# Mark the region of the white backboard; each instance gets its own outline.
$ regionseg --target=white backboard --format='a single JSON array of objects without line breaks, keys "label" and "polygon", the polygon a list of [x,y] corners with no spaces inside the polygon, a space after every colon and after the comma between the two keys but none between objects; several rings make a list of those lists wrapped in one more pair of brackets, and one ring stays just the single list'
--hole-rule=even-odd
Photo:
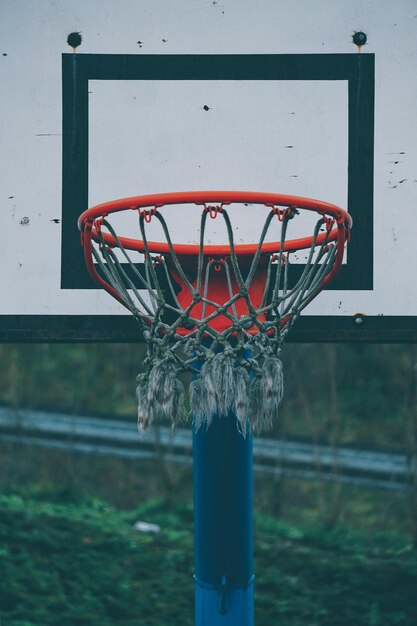
[{"label": "white backboard", "polygon": [[[0,340],[139,340],[137,327],[126,310],[92,282],[85,268],[75,220],[90,205],[121,197],[162,192],[216,189],[277,192],[311,197],[337,204],[350,212],[354,221],[351,242],[338,280],[307,307],[293,332],[294,340],[409,340],[417,338],[417,201],[417,81],[417,4],[411,0],[370,2],[335,0],[257,0],[183,0],[125,1],[3,0],[0,7],[2,105],[1,198],[2,261],[1,265]],[[170,226],[174,241],[196,241],[195,226],[187,214],[177,213]],[[242,243],[256,237],[257,215],[249,210],[239,214],[237,226]],[[82,42],[74,54],[65,41],[71,32],[81,32]],[[359,50],[351,39],[357,30],[367,34],[367,43]],[[219,242],[225,233],[213,231],[213,239]],[[300,221],[298,235],[309,225]]]}]

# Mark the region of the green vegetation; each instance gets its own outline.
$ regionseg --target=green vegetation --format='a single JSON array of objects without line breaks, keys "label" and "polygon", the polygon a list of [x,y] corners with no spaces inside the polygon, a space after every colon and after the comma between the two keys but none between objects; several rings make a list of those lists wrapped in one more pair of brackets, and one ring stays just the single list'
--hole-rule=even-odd
[{"label": "green vegetation", "polygon": [[[121,512],[96,499],[75,503],[59,503],[34,490],[26,495],[0,495],[0,523],[1,549],[0,606],[2,622],[7,625],[99,625],[184,626],[193,624],[193,570],[192,505],[187,503],[168,507],[161,501],[150,501],[133,511]],[[271,626],[275,624],[321,626],[414,626],[417,621],[415,594],[417,582],[417,556],[408,541],[399,535],[376,534],[371,541],[360,533],[340,527],[332,531],[292,526],[258,513],[255,528],[256,626]],[[155,534],[142,534],[132,527],[138,519],[159,524],[162,532]]]},{"label": "green vegetation", "polygon": [[[98,625],[185,626],[193,624],[193,532],[191,467],[168,464],[162,453],[158,461],[131,461],[45,449],[3,441],[0,445],[0,626]],[[255,475],[255,509],[256,625],[261,626],[411,626],[417,625],[417,470],[410,470],[408,488],[405,492],[366,490],[339,482],[337,464],[332,468],[333,482],[310,482]],[[417,459],[417,346],[316,345],[288,345],[283,353],[286,391],[280,419],[270,437],[295,437],[336,447],[348,444],[406,452],[410,461]],[[135,420],[134,380],[143,357],[143,345],[0,345],[0,402],[17,408],[41,408],[73,414],[101,414]],[[161,525],[161,533],[144,535],[132,527],[138,519]]]}]

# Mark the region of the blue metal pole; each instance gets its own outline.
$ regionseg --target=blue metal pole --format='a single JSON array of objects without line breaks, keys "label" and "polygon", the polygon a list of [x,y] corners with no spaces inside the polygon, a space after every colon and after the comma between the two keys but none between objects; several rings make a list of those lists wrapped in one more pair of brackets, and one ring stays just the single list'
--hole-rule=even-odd
[{"label": "blue metal pole", "polygon": [[253,502],[252,437],[248,433],[245,439],[238,431],[235,415],[215,416],[208,430],[203,427],[197,432],[193,432],[195,556],[195,626],[253,626]]}]

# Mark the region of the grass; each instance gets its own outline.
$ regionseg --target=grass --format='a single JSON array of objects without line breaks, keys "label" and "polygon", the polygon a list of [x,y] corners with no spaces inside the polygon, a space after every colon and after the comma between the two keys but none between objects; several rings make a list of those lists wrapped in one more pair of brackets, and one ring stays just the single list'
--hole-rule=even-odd
[{"label": "grass", "polygon": [[[186,502],[168,506],[161,500],[150,500],[134,510],[120,511],[97,499],[63,502],[52,493],[28,489],[26,494],[3,493],[0,497],[0,613],[2,626],[95,625],[187,626],[193,624],[193,506]],[[339,526],[330,531],[317,525],[309,527],[294,526],[258,512],[255,521],[255,616],[257,626],[352,626],[414,626],[417,622],[417,555],[406,537],[395,533],[378,533],[371,536]],[[142,534],[132,527],[138,519],[159,524],[162,532],[156,534]]]}]

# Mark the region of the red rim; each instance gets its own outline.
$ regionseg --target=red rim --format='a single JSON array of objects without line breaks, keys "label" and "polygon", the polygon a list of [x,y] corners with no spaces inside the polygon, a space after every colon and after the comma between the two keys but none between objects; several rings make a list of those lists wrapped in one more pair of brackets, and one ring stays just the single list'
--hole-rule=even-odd
[{"label": "red rim", "polygon": [[[323,201],[290,195],[260,192],[224,191],[191,191],[137,196],[115,200],[97,205],[82,213],[78,221],[78,228],[82,231],[88,232],[94,240],[99,240],[94,223],[95,219],[104,218],[114,213],[130,210],[137,210],[149,208],[159,208],[169,205],[194,203],[198,205],[243,203],[264,205],[274,207],[288,207],[312,211],[324,216],[329,216],[335,219],[335,225],[329,234],[323,233],[316,238],[319,246],[327,235],[328,241],[340,240],[342,235],[344,243],[346,236],[346,228],[350,229],[352,220],[348,213],[338,206]],[[284,251],[292,251],[309,248],[314,240],[312,236],[285,241]],[[142,240],[120,236],[119,240],[125,249],[144,252],[145,246]],[[173,244],[173,250],[180,255],[199,255],[199,244]],[[204,254],[222,256],[230,253],[230,245],[209,245],[204,247]],[[255,244],[235,244],[235,254],[240,255],[254,255],[259,245]],[[170,248],[166,242],[154,242],[147,242],[149,251],[153,253],[170,253]],[[263,244],[262,249],[263,253],[272,253],[280,250],[280,242],[268,242]],[[118,242],[108,233],[101,232],[101,235],[108,246],[116,246]]]},{"label": "red rim", "polygon": [[[329,241],[336,241],[337,251],[333,266],[318,288],[318,293],[333,280],[342,264],[345,242],[348,241],[352,220],[348,213],[336,205],[308,198],[280,194],[249,192],[221,191],[207,191],[203,192],[182,192],[131,197],[101,204],[84,211],[78,221],[78,226],[81,231],[82,241],[87,268],[93,279],[124,306],[128,308],[119,293],[99,275],[94,264],[92,250],[93,240],[99,240],[94,221],[116,212],[152,207],[159,208],[166,205],[192,203],[207,205],[211,203],[250,203],[267,205],[273,207],[291,207],[313,211],[324,216],[329,216],[335,220],[335,226],[330,232],[319,235],[316,242],[319,246],[327,235]],[[285,243],[284,250],[289,251],[311,247],[313,236],[290,240]],[[172,244],[176,253],[198,256],[200,245]],[[204,254],[221,256],[230,254],[230,248],[227,244],[204,247]],[[127,249],[144,252],[144,241],[120,237],[120,242]],[[235,245],[236,255],[255,255],[259,244]],[[160,242],[148,242],[149,252],[170,252],[168,245]],[[266,253],[278,252],[280,248],[279,242],[263,244],[262,250]],[[101,233],[108,245],[118,245],[110,234]],[[285,325],[287,318],[280,324]],[[146,314],[142,317],[146,321]]]}]

